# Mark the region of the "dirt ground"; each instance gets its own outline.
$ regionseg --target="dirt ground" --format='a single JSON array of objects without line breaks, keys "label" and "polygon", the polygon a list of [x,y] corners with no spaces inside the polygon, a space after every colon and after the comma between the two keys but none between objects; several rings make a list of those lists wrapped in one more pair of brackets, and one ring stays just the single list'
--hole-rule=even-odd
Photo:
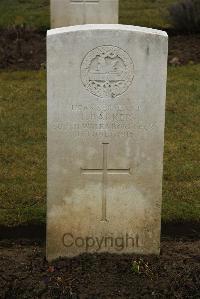
[{"label": "dirt ground", "polygon": [[159,298],[200,298],[200,241],[196,240],[177,240],[163,239],[161,245],[161,253],[160,257],[152,256],[147,257],[134,255],[86,254],[70,259],[61,259],[50,264],[45,259],[45,245],[39,241],[23,240],[8,241],[4,240],[0,242],[0,262],[1,266],[0,279],[0,298],[12,299],[13,298],[60,298],[83,299],[94,299]]},{"label": "dirt ground", "polygon": [[[46,61],[46,42],[45,33],[32,30],[24,28],[15,28],[11,29],[0,29],[0,69],[28,69],[37,70],[45,67]],[[200,34],[196,35],[185,35],[169,36],[169,64],[176,65],[180,65],[190,63],[200,63]]]},{"label": "dirt ground", "polygon": [[22,28],[15,28],[11,29],[0,29],[0,68],[3,69],[8,69],[8,68],[16,70],[20,69],[21,70],[27,69],[33,70],[37,70],[41,68],[45,65],[46,61],[46,41],[45,34],[34,30],[30,30]]}]

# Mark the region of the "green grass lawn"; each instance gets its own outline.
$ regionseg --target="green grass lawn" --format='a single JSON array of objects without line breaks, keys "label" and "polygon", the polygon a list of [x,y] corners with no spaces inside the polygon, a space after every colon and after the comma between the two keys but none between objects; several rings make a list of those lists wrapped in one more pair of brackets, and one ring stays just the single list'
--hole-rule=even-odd
[{"label": "green grass lawn", "polygon": [[[49,0],[0,0],[0,27],[4,27],[20,25],[25,24],[31,27],[42,29],[46,29],[50,27],[49,22],[50,24],[49,18],[50,14],[49,5]],[[129,24],[149,27],[158,28],[166,28],[170,26],[167,16],[167,7],[172,3],[176,2],[176,0],[120,0],[119,21],[123,24]]]},{"label": "green grass lawn", "polygon": [[0,158],[1,162],[0,167],[0,224],[16,225],[21,223],[40,222],[44,221],[45,217],[46,183],[46,103],[45,74],[42,72],[22,72],[0,72],[0,126],[1,130],[0,139],[1,148],[0,153]]},{"label": "green grass lawn", "polygon": [[[1,159],[0,178],[0,224],[11,225],[41,223],[45,223],[46,197],[46,104],[45,75],[44,71],[6,72],[1,71],[0,76],[0,112],[1,142],[0,155]],[[198,180],[199,176],[198,162],[200,157],[198,152],[199,136],[198,132],[200,107],[199,103],[200,93],[199,79],[200,75],[200,65],[191,65],[183,67],[169,67],[166,120],[163,195],[163,208],[162,219],[167,222],[172,220],[187,221],[195,221],[200,220],[200,210],[198,189],[200,185]]]},{"label": "green grass lawn", "polygon": [[25,24],[31,27],[38,28],[42,28],[44,29],[49,27],[49,14],[50,16],[49,7],[49,0],[0,0],[0,27],[3,28],[11,26],[15,26]]},{"label": "green grass lawn", "polygon": [[177,2],[177,0],[120,0],[120,6],[119,21],[121,24],[125,24],[142,26],[156,28],[169,28],[170,26],[168,18],[168,10],[167,8],[173,3]]},{"label": "green grass lawn", "polygon": [[162,217],[164,221],[177,220],[200,220],[200,156],[199,148],[200,140],[199,128],[200,102],[200,86],[199,82],[200,72],[200,63],[199,65],[179,67],[170,67],[168,77],[166,116],[165,144],[164,167],[163,196],[163,212]]}]

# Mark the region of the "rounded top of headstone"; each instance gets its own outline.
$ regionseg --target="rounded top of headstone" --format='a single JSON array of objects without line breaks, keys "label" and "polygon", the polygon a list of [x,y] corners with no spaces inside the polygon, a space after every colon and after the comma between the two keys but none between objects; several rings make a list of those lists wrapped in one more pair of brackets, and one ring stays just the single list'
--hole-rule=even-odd
[{"label": "rounded top of headstone", "polygon": [[137,26],[128,25],[112,24],[89,24],[85,25],[80,25],[64,27],[53,29],[47,31],[47,36],[50,36],[54,35],[67,33],[71,32],[82,31],[109,30],[124,31],[128,31],[138,33],[144,33],[149,34],[156,35],[167,38],[168,36],[166,32],[164,31],[150,28]]}]

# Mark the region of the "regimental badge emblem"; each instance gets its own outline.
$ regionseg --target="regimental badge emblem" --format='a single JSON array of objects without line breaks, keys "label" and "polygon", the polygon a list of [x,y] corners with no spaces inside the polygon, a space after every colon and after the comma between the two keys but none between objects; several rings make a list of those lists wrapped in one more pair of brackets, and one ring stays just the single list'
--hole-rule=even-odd
[{"label": "regimental badge emblem", "polygon": [[129,55],[123,50],[115,46],[100,46],[90,51],[85,57],[82,62],[81,67],[81,76],[82,82],[85,88],[91,93],[96,96],[100,98],[114,98],[123,94],[129,87],[132,83],[134,76],[134,67],[133,62]]}]

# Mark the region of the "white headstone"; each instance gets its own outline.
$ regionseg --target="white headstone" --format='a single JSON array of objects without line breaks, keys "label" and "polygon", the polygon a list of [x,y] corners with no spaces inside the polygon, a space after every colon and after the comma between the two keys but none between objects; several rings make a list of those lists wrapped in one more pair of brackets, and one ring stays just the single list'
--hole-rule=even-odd
[{"label": "white headstone", "polygon": [[73,256],[86,252],[136,253],[147,254],[158,254],[160,243],[160,225],[162,182],[165,105],[168,41],[166,32],[139,27],[118,25],[85,25],[58,29],[50,30],[47,37],[48,72],[48,197],[47,256],[49,260],[62,256]]},{"label": "white headstone", "polygon": [[118,7],[119,3],[118,0],[51,0],[51,28],[55,28],[69,26],[73,25],[90,24],[113,24],[118,23]]}]

